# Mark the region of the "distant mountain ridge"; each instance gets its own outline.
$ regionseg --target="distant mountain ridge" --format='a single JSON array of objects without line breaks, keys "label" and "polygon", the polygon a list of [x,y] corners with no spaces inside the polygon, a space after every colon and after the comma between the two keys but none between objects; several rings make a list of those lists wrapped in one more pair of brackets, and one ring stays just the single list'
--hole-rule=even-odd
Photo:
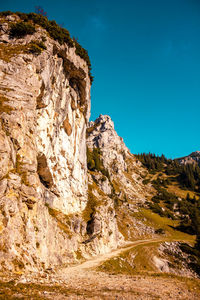
[{"label": "distant mountain ridge", "polygon": [[190,164],[192,163],[193,164],[195,163],[200,164],[200,151],[194,151],[196,152],[192,152],[190,155],[183,157],[175,159],[181,164],[186,164],[190,163]]}]

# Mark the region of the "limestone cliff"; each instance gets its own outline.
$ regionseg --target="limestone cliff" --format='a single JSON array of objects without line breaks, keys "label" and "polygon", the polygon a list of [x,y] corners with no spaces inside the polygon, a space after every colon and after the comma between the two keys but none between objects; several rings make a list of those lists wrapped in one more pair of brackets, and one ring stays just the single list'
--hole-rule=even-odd
[{"label": "limestone cliff", "polygon": [[[17,39],[10,36],[10,27],[21,20],[15,14],[1,18],[0,49],[0,187],[0,264],[2,268],[15,269],[21,268],[27,265],[27,268],[42,267],[47,267],[73,260],[75,256],[74,251],[78,250],[78,242],[86,231],[86,225],[79,216],[86,206],[87,200],[87,175],[86,152],[86,128],[90,113],[90,81],[87,63],[76,54],[75,47],[70,47],[65,43],[61,45],[50,37],[46,30],[36,24],[36,32]],[[45,41],[45,49],[39,53],[30,50],[30,45],[42,45],[41,40]]]}]

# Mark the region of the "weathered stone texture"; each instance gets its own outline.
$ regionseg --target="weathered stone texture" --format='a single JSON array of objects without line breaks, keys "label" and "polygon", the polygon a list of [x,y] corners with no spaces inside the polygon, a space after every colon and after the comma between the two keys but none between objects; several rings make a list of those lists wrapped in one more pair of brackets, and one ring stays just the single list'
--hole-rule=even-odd
[{"label": "weathered stone texture", "polygon": [[[71,232],[70,225],[73,220],[73,215],[78,214],[77,220],[82,223],[80,215],[87,203],[86,129],[90,113],[90,82],[86,62],[75,54],[75,49],[64,45],[60,46],[57,42],[49,38],[44,29],[38,27],[35,35],[28,35],[22,39],[9,39],[7,22],[15,20],[7,16],[8,21],[4,21],[0,35],[1,48],[0,63],[0,197],[0,268],[11,269],[9,270],[24,268],[31,269],[52,266],[74,260],[74,252],[78,247],[78,242],[81,238],[81,228],[77,224],[75,232]],[[23,51],[31,40],[40,40],[42,36],[46,36],[46,50],[39,55],[28,54]],[[71,215],[70,222],[66,223],[66,217]],[[17,49],[16,54],[13,49]]]}]

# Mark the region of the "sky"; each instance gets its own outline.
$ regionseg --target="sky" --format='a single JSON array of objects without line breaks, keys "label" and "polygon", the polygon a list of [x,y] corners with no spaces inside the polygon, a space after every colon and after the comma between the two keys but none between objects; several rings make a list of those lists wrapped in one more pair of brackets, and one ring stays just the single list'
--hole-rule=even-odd
[{"label": "sky", "polygon": [[92,73],[94,80],[91,91],[91,120],[95,120],[100,114],[109,114],[114,122],[117,133],[121,136],[132,153],[151,152],[159,155],[163,154],[169,158],[181,157],[200,149],[200,120],[199,116],[200,112],[200,0],[85,0],[67,0],[59,1],[43,0],[39,1],[9,0],[5,1],[0,0],[0,11],[6,10],[26,12],[35,12],[35,6],[41,6],[48,15],[50,20],[54,20],[70,31],[71,37],[77,38],[79,43],[88,51],[92,65]]}]

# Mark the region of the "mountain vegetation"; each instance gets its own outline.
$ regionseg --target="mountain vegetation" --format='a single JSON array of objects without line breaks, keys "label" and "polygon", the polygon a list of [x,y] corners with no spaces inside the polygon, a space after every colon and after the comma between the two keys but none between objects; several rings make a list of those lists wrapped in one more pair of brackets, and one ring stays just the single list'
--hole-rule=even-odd
[{"label": "mountain vegetation", "polygon": [[88,170],[93,171],[98,171],[102,173],[105,176],[109,178],[109,174],[108,170],[104,168],[101,156],[101,152],[99,148],[95,148],[92,150],[87,147],[87,164]]},{"label": "mountain vegetation", "polygon": [[[142,153],[142,154],[135,155],[149,171],[153,174],[154,174],[161,171],[170,176],[170,175],[175,176],[181,188],[186,189],[186,188],[193,191],[200,192],[200,169],[199,165],[195,164],[187,164],[183,165],[179,164],[176,160],[168,159],[163,155],[159,156],[154,155],[156,154],[148,153],[149,154]],[[169,177],[168,180],[170,180],[171,179]],[[174,179],[172,178],[171,178],[172,181]]]},{"label": "mountain vegetation", "polygon": [[[196,236],[196,242],[195,247],[199,252],[200,248],[200,167],[196,164],[189,164],[181,165],[175,160],[167,159],[164,155],[158,156],[151,153],[146,154],[144,153],[136,155],[137,159],[145,166],[155,179],[151,180],[149,178],[142,181],[146,184],[150,182],[157,191],[156,195],[152,197],[152,202],[149,202],[149,206],[153,212],[157,213],[161,216],[163,216],[180,221],[179,225],[177,229]],[[169,185],[178,186],[180,189],[189,191],[185,197],[180,197],[175,194],[168,191]],[[190,190],[193,194],[193,196],[190,195]]]}]

